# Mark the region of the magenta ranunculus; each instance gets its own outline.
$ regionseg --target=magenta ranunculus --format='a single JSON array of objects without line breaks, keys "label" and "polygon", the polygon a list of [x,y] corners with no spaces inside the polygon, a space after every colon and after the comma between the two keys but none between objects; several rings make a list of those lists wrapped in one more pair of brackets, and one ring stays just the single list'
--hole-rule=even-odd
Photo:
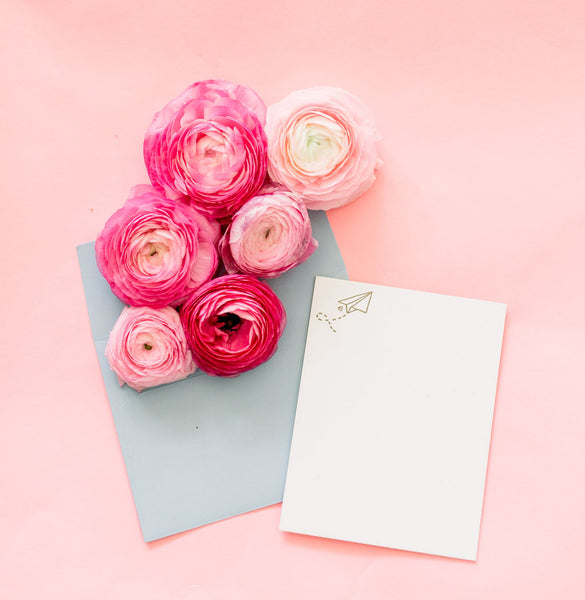
[{"label": "magenta ranunculus", "polygon": [[219,243],[219,252],[228,273],[239,272],[260,277],[276,277],[304,262],[314,251],[319,244],[312,236],[312,228],[306,207],[300,199],[284,188],[276,187],[276,189],[263,189],[259,194],[242,206],[234,216]]},{"label": "magenta ranunculus", "polygon": [[283,100],[268,107],[266,130],[268,141],[268,169],[270,177],[301,196],[309,209],[330,209],[349,203],[365,192],[375,180],[374,171],[381,165],[376,148],[377,135],[370,112],[358,98],[342,89],[324,86],[294,91]]},{"label": "magenta ranunculus", "polygon": [[233,376],[256,367],[270,358],[276,350],[278,342],[286,323],[286,315],[283,305],[268,285],[248,275],[236,274],[216,278],[192,293],[179,310],[187,339],[197,365],[210,375]]},{"label": "magenta ranunculus", "polygon": [[145,136],[143,149],[145,162],[152,184],[169,198],[186,201],[211,218],[224,219],[232,214],[258,191],[265,179],[267,166],[265,124],[266,108],[259,96],[250,88],[221,80],[207,80],[194,83],[157,113]]},{"label": "magenta ranunculus", "polygon": [[147,307],[124,307],[110,334],[105,353],[111,368],[117,375],[121,386],[125,383],[139,392],[146,388],[177,381],[193,373],[196,369],[177,311],[170,307],[155,309]]},{"label": "magenta ranunculus", "polygon": [[220,231],[219,224],[208,220],[191,207],[175,202],[164,197],[150,186],[136,186],[124,206],[111,216],[96,241],[95,249],[98,268],[111,287],[114,294],[126,304],[162,308],[169,305],[176,306],[194,289],[210,280],[216,270],[218,262],[216,247]]}]

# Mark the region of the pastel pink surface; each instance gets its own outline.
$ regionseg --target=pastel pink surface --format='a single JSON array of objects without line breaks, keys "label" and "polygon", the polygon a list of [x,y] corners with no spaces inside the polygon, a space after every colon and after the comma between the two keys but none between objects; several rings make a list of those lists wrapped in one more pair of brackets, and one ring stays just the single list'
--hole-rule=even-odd
[{"label": "pastel pink surface", "polygon": [[[585,6],[579,1],[444,0],[333,2],[300,0],[290,6],[266,1],[205,3],[12,1],[4,5],[0,42],[3,82],[0,198],[5,249],[10,250],[3,267],[1,422],[0,597],[125,598],[190,600],[332,598],[358,600],[450,598],[582,598],[585,592],[582,562],[585,551],[585,385],[583,380],[585,319],[585,70]],[[508,309],[478,560],[472,563],[282,533],[278,529],[279,505],[150,544],[143,543],[92,342],[74,246],[93,239],[135,184],[147,182],[141,151],[143,136],[155,112],[194,80],[221,77],[252,86],[269,105],[294,89],[328,84],[349,89],[371,107],[381,134],[382,169],[364,198],[328,213],[352,279],[505,302]]]}]

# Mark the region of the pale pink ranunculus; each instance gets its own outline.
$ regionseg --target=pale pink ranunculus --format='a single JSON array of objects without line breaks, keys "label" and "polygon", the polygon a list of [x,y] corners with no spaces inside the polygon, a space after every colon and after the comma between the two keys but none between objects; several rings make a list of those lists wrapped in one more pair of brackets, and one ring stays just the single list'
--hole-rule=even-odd
[{"label": "pale pink ranunculus", "polygon": [[180,309],[180,313],[187,340],[199,368],[211,375],[224,376],[234,376],[256,367],[270,358],[276,350],[279,339],[286,325],[286,314],[283,305],[268,285],[251,276],[240,274],[233,274],[216,278],[193,292]]},{"label": "pale pink ranunculus", "polygon": [[211,218],[226,219],[259,190],[265,178],[267,163],[266,150],[267,144],[264,130],[266,107],[258,95],[248,87],[221,80],[207,80],[194,83],[157,113],[145,136],[143,150],[146,167],[152,184],[169,198],[186,201]]},{"label": "pale pink ranunculus", "polygon": [[304,262],[314,251],[319,244],[312,236],[312,227],[306,207],[300,199],[284,188],[278,187],[274,189],[263,189],[259,194],[242,206],[234,216],[219,243],[219,254],[228,273],[235,273],[239,272],[259,277],[276,277]]},{"label": "pale pink ranunculus", "polygon": [[177,311],[170,307],[155,309],[147,307],[124,307],[110,334],[105,353],[111,368],[116,373],[121,386],[125,383],[139,392],[146,388],[177,381],[193,373],[196,369]]},{"label": "pale pink ranunculus", "polygon": [[301,196],[309,209],[331,209],[348,203],[359,197],[371,186],[375,179],[374,171],[381,166],[376,146],[378,138],[370,112],[358,98],[346,91],[338,88],[322,86],[294,91],[281,101],[268,107],[266,130],[268,141],[268,170],[270,177]]},{"label": "pale pink ranunculus", "polygon": [[176,306],[194,289],[211,279],[218,265],[218,259],[216,247],[220,232],[219,224],[208,220],[191,207],[168,199],[148,185],[134,187],[131,195],[124,205],[110,217],[96,241],[95,249],[98,268],[111,287],[113,293],[126,304],[161,308],[169,305]]}]

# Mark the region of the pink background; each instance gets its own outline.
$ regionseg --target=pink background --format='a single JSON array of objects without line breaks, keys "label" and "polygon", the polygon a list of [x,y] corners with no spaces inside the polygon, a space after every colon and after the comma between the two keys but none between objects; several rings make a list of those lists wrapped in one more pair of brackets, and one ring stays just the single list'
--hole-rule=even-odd
[{"label": "pink background", "polygon": [[[4,0],[0,30],[2,138],[0,192],[3,247],[0,436],[0,596],[4,598],[65,598],[202,600],[328,598],[359,600],[447,598],[451,599],[582,598],[585,594],[585,382],[585,5],[580,1],[381,0],[202,2]],[[509,308],[500,376],[478,561],[473,563],[280,533],[278,505],[147,545],[142,540],[89,329],[75,245],[92,240],[135,183],[147,181],[141,157],[142,136],[155,111],[194,80],[219,76],[250,85],[270,104],[296,88],[325,83],[348,88],[372,107],[382,136],[383,169],[370,192],[354,204],[328,213],[352,279],[505,302]]]}]

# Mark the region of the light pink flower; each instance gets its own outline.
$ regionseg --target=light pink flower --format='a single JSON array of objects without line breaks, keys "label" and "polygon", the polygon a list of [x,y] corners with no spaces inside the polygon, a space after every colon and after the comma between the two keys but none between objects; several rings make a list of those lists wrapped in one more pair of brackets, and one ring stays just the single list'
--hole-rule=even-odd
[{"label": "light pink flower", "polygon": [[281,101],[268,107],[266,130],[268,141],[268,170],[271,177],[291,190],[301,195],[309,209],[330,209],[349,203],[364,193],[375,182],[374,170],[381,165],[375,144],[378,139],[370,112],[358,98],[341,89],[332,87],[315,87],[293,92]]},{"label": "light pink flower", "polygon": [[283,305],[268,285],[248,275],[235,274],[216,278],[192,293],[180,309],[181,320],[195,360],[199,367],[210,375],[233,376],[256,367],[270,358],[276,350],[278,342],[286,323],[286,315]]},{"label": "light pink flower", "polygon": [[312,228],[306,207],[301,200],[285,189],[280,188],[272,190],[261,190],[260,194],[244,204],[234,216],[219,243],[219,252],[228,273],[239,272],[260,277],[276,277],[304,262],[314,251],[319,244],[312,236]]},{"label": "light pink flower", "polygon": [[208,80],[194,83],[157,113],[145,136],[143,150],[147,170],[153,185],[169,198],[186,201],[211,218],[226,219],[259,190],[266,176],[266,138],[264,130],[266,107],[257,94],[248,87],[221,80]]},{"label": "light pink flower", "polygon": [[111,287],[113,293],[125,303],[135,306],[148,306],[160,308],[170,305],[176,306],[194,289],[211,279],[217,267],[218,261],[216,246],[220,232],[219,223],[209,221],[192,208],[165,198],[149,186],[136,186],[124,206],[111,216],[96,241],[95,249],[98,268]]},{"label": "light pink flower", "polygon": [[178,381],[193,373],[196,369],[177,311],[170,307],[159,309],[144,307],[125,307],[115,324],[110,334],[105,353],[111,368],[117,375],[121,386],[125,383],[140,392],[145,388]]}]

